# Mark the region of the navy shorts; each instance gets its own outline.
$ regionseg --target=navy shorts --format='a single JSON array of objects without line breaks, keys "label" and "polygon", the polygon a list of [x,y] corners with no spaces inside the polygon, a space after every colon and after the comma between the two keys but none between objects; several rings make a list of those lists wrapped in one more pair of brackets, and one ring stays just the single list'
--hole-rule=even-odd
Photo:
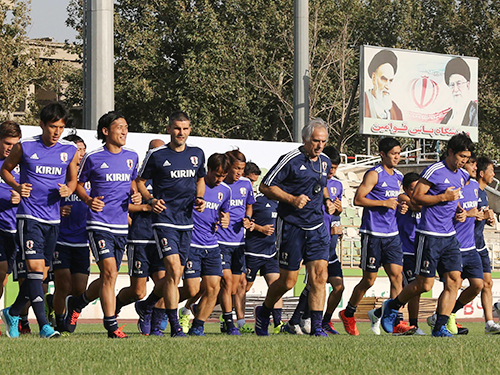
[{"label": "navy shorts", "polygon": [[15,233],[6,232],[0,230],[0,262],[6,261],[8,265],[8,274],[12,273],[15,263],[17,252],[17,245],[15,239]]},{"label": "navy shorts", "polygon": [[244,254],[245,250],[245,245],[238,245],[232,246],[219,243],[219,245],[222,261],[222,266],[223,270],[227,269],[231,269],[233,275],[240,275],[246,271],[245,256]]},{"label": "navy shorts", "polygon": [[381,265],[388,264],[394,264],[402,266],[403,264],[403,252],[399,235],[387,237],[381,237],[363,233],[361,235],[362,246],[360,266],[364,271],[371,272],[377,272]]},{"label": "navy shorts", "polygon": [[415,270],[416,272],[415,256],[414,254],[410,255],[411,254],[404,254],[403,261],[403,286],[405,286],[412,282],[416,279],[416,277]]},{"label": "navy shorts", "polygon": [[173,228],[162,226],[155,226],[153,229],[154,235],[158,253],[161,259],[171,255],[178,254],[180,258],[181,265],[185,267],[189,253],[191,240],[192,230],[178,230]]},{"label": "navy shorts", "polygon": [[330,250],[328,264],[328,277],[338,277],[342,278],[343,276],[341,264],[339,259],[337,255],[336,249],[339,235],[332,235],[330,241]]},{"label": "navy shorts", "polygon": [[418,275],[425,277],[435,277],[436,271],[442,276],[447,272],[456,271],[462,272],[462,257],[459,249],[460,245],[455,235],[443,237],[428,235],[417,233],[417,237],[415,241],[416,247],[416,271]]},{"label": "navy shorts", "polygon": [[151,243],[138,243],[129,241],[127,247],[127,256],[128,260],[129,276],[133,277],[142,278],[149,277],[160,271],[164,271],[165,267],[163,262],[159,255],[156,244],[153,240]]},{"label": "navy shorts", "polygon": [[184,278],[186,279],[203,277],[204,276],[218,276],[222,277],[222,258],[219,246],[215,247],[199,247],[191,246],[189,253],[189,257],[184,270]]},{"label": "navy shorts", "polygon": [[22,259],[22,255],[18,251],[16,256],[15,263],[13,269],[13,279],[14,281],[18,281],[21,279],[25,279],[27,276],[27,267],[26,262]]},{"label": "navy shorts", "polygon": [[117,269],[119,270],[122,260],[127,244],[127,235],[116,234],[106,231],[102,231],[95,230],[91,231],[87,231],[90,247],[96,262],[97,263],[108,258],[115,258]]},{"label": "navy shorts", "polygon": [[268,274],[278,274],[280,273],[278,260],[276,256],[268,257],[263,257],[252,255],[245,255],[246,265],[246,276],[247,282],[254,282],[259,271],[261,276],[264,276]]},{"label": "navy shorts", "polygon": [[328,261],[329,253],[329,238],[327,230],[324,224],[314,229],[304,229],[286,222],[279,219],[277,226],[278,230],[277,233],[279,253],[279,264],[282,269],[293,271],[299,270],[302,259],[306,263],[311,261],[322,260]]},{"label": "navy shorts", "polygon": [[59,225],[55,224],[46,224],[33,219],[17,219],[17,236],[21,254],[23,260],[38,259],[44,259],[46,266],[49,266],[52,260],[55,249],[59,231]]},{"label": "navy shorts", "polygon": [[78,273],[88,275],[90,274],[90,251],[89,246],[71,246],[58,243],[57,242],[52,261],[52,270],[69,269],[71,274],[76,274]]},{"label": "navy shorts", "polygon": [[482,265],[483,273],[491,273],[491,262],[489,256],[488,250],[486,249],[483,250],[478,252],[482,262]]},{"label": "navy shorts", "polygon": [[478,252],[474,249],[475,250],[463,251],[461,252],[462,258],[462,279],[468,279],[473,278],[480,279],[484,279],[483,272],[483,267],[482,263],[481,258]]}]

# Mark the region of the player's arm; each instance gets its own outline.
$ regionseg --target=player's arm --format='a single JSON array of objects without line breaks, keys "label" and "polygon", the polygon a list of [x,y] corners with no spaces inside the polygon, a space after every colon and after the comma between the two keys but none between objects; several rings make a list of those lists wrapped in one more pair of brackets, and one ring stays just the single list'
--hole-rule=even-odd
[{"label": "player's arm", "polygon": [[138,190],[137,184],[135,180],[131,182],[131,199],[132,203],[138,205],[142,203],[142,195]]},{"label": "player's arm", "polygon": [[466,216],[469,217],[477,217],[479,210],[475,207],[467,211],[467,212]]},{"label": "player's arm", "polygon": [[299,209],[303,208],[311,199],[307,196],[303,194],[295,196],[284,191],[279,187],[274,185],[272,186],[265,185],[262,181],[259,187],[260,192],[264,194],[268,198],[272,200],[276,200],[280,202],[286,203],[295,207]]},{"label": "player's arm", "polygon": [[398,196],[398,201],[401,205],[404,202],[408,207],[411,211],[416,212],[420,212],[423,206],[415,204],[411,201],[411,199],[407,194],[403,193]]},{"label": "player's arm", "polygon": [[81,181],[79,181],[76,188],[76,192],[80,199],[92,210],[96,212],[100,212],[102,211],[105,204],[102,199],[104,198],[104,196],[100,196],[96,197],[93,198],[88,195],[84,186],[85,182]]},{"label": "player's arm", "polygon": [[420,178],[416,186],[411,199],[412,203],[415,204],[425,206],[431,206],[443,202],[454,201],[459,199],[459,194],[460,188],[455,188],[451,187],[447,188],[445,192],[441,194],[437,195],[431,195],[427,194],[431,187],[432,187],[432,183],[422,178]]},{"label": "player's arm", "polygon": [[393,198],[390,198],[386,200],[375,200],[367,198],[367,196],[373,189],[378,182],[378,173],[374,171],[369,171],[364,177],[362,182],[358,188],[355,195],[354,200],[354,204],[358,206],[365,207],[384,207],[389,208],[393,210],[397,208],[397,199]]},{"label": "player's arm", "polygon": [[152,211],[157,214],[163,211],[167,208],[163,199],[155,199],[148,190],[145,185],[147,180],[140,177],[137,177],[135,182],[138,190],[142,196],[144,200],[148,202],[148,205],[152,206]]},{"label": "player's arm", "polygon": [[20,162],[22,157],[23,152],[21,144],[17,142],[13,147],[9,155],[4,162],[0,171],[0,174],[3,180],[17,192],[20,196],[25,198],[29,197],[32,189],[32,184],[26,183],[20,184],[16,182],[14,177],[11,172]]},{"label": "player's arm", "polygon": [[253,207],[252,204],[247,204],[246,207],[245,216],[243,219],[243,225],[245,229],[252,231],[255,229],[255,224],[252,220],[253,211]]},{"label": "player's arm", "polygon": [[128,209],[129,213],[145,212],[149,212],[152,210],[152,206],[148,204],[129,204]]},{"label": "player's arm", "polygon": [[197,181],[196,188],[196,196],[194,206],[195,210],[199,212],[203,212],[205,208],[206,203],[204,199],[205,189],[205,182],[204,177],[200,177]]},{"label": "player's arm", "polygon": [[67,197],[71,195],[76,189],[78,183],[77,180],[77,176],[79,156],[76,152],[71,162],[68,166],[66,174],[66,184],[59,184],[59,193],[62,198]]},{"label": "player's arm", "polygon": [[[341,209],[341,203],[340,206],[340,213],[337,209],[339,206],[340,201],[336,204],[330,197],[329,192],[327,187],[323,187],[323,202],[325,206],[326,212],[330,215],[340,215]],[[338,200],[337,198],[336,201]]]}]

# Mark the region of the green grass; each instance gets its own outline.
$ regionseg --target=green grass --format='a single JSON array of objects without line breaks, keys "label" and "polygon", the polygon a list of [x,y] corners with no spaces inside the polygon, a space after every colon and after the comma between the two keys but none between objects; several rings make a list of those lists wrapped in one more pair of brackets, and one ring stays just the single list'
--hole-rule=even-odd
[{"label": "green grass", "polygon": [[[191,337],[184,339],[145,337],[139,335],[134,325],[125,326],[124,331],[131,336],[128,340],[109,340],[101,324],[79,324],[76,332],[72,336],[51,340],[41,340],[36,333],[15,340],[7,338],[4,334],[0,337],[0,372],[11,374],[79,374],[156,374],[160,373],[179,374],[362,374],[477,374],[498,373],[500,369],[500,336],[485,336],[483,323],[467,323],[470,335],[447,339],[427,337],[394,337],[389,335],[375,336],[369,332],[369,323],[359,323],[360,337],[350,337],[342,331],[341,335],[325,339],[305,336],[278,335],[267,337],[248,335],[241,337],[229,337],[218,333],[218,324],[207,324],[207,337]],[[420,326],[429,334],[429,329],[424,323]],[[340,323],[336,323],[336,328],[341,328]]]}]

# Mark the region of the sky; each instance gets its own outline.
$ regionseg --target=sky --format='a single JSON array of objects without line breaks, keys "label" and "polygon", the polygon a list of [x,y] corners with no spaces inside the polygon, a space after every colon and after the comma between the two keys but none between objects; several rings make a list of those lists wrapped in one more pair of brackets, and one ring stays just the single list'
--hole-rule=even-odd
[{"label": "sky", "polygon": [[66,26],[65,22],[68,16],[67,9],[70,0],[31,0],[31,26],[28,27],[27,33],[30,38],[52,37],[56,42],[63,42],[68,39],[71,42],[75,41],[76,35],[76,31]]}]

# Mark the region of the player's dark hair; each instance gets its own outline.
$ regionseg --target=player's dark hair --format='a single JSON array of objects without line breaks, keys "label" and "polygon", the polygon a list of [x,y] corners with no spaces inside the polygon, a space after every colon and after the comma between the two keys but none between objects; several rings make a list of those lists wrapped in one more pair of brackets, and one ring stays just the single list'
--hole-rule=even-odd
[{"label": "player's dark hair", "polygon": [[77,135],[76,130],[77,129],[73,129],[72,132],[62,139],[75,143],[83,143],[85,146],[86,148],[86,145],[84,141],[81,137]]},{"label": "player's dark hair", "polygon": [[9,137],[21,137],[21,129],[18,123],[8,120],[0,124],[0,139],[3,139]]},{"label": "player's dark hair", "polygon": [[394,138],[390,137],[385,137],[380,140],[378,145],[379,149],[379,152],[384,152],[387,156],[387,153],[395,147],[400,146],[400,142]]},{"label": "player's dark hair", "polygon": [[188,114],[182,111],[176,111],[172,113],[171,113],[169,117],[169,121],[168,126],[170,127],[173,125],[174,121],[190,121]]},{"label": "player's dark hair", "polygon": [[214,171],[221,169],[225,172],[223,173],[228,173],[231,166],[231,164],[229,160],[229,158],[226,154],[214,153],[209,158],[207,162],[207,166],[209,170]]},{"label": "player's dark hair", "polygon": [[330,159],[332,165],[339,165],[341,162],[340,154],[337,149],[333,146],[329,145],[331,146],[326,146],[323,151]]},{"label": "player's dark hair", "polygon": [[242,152],[241,153],[237,147],[236,149],[229,151],[226,152],[226,154],[229,158],[231,165],[236,162],[242,162],[246,163],[246,159],[244,154]]},{"label": "player's dark hair", "polygon": [[258,167],[256,163],[250,161],[246,163],[244,171],[244,176],[249,176],[247,175],[254,174],[259,176],[261,175],[261,171],[259,167]]},{"label": "player's dark hair", "polygon": [[106,142],[106,138],[104,134],[103,133],[103,128],[107,128],[109,130],[112,123],[118,119],[122,118],[125,119],[125,117],[119,112],[115,111],[111,111],[101,116],[101,117],[98,122],[97,133],[97,138],[103,142],[104,143]]},{"label": "player's dark hair", "polygon": [[403,181],[402,183],[404,188],[408,188],[413,182],[418,181],[420,177],[418,173],[413,172],[409,172],[404,175]]},{"label": "player's dark hair", "polygon": [[62,103],[58,102],[54,102],[47,105],[41,110],[40,115],[40,119],[45,125],[49,122],[56,122],[62,120],[65,124],[68,122],[69,114],[66,108]]},{"label": "player's dark hair", "polygon": [[473,151],[471,151],[471,156],[469,158],[468,162],[471,163],[477,162],[477,158],[475,152]]},{"label": "player's dark hair", "polygon": [[448,150],[452,150],[454,154],[456,154],[463,151],[467,151],[474,152],[475,146],[473,142],[468,135],[464,132],[462,132],[453,136],[448,142],[446,150],[446,155],[448,155]]},{"label": "player's dark hair", "polygon": [[477,158],[477,175],[479,178],[479,174],[482,170],[484,173],[489,166],[494,164],[493,161],[486,156],[481,156]]}]

